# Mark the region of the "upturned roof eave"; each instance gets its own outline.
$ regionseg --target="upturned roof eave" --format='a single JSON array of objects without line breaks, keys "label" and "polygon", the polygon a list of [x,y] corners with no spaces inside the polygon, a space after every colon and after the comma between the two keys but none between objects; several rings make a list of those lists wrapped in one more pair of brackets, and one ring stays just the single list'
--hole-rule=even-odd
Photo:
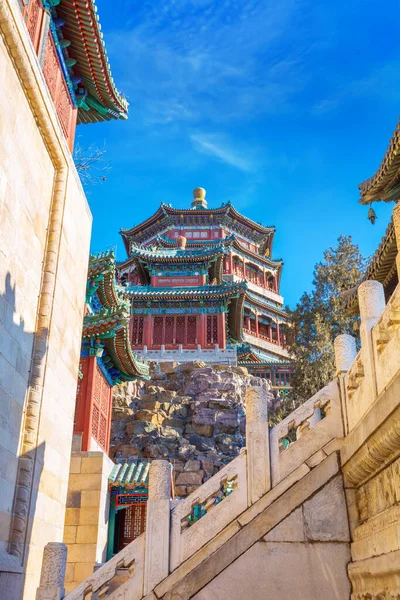
[{"label": "upturned roof eave", "polygon": [[127,118],[128,108],[128,103],[116,88],[111,72],[104,41],[94,0],[61,0],[60,4],[56,7],[57,15],[65,21],[63,28],[63,36],[71,42],[68,52],[70,57],[77,61],[76,70],[82,78],[83,83],[93,97],[106,109],[110,111],[106,114],[101,114],[93,108],[86,112],[82,107],[78,111],[78,122],[84,123],[102,121],[118,118]]},{"label": "upturned roof eave", "polygon": [[380,165],[375,173],[368,179],[359,184],[360,196],[359,202],[362,204],[368,204],[373,201],[383,201],[387,202],[397,200],[400,195],[400,121],[399,121],[394,132]]},{"label": "upturned roof eave", "polygon": [[359,286],[363,281],[370,280],[376,280],[382,283],[383,287],[387,286],[395,275],[396,264],[397,246],[395,231],[393,221],[391,220],[381,241],[372,258],[364,276],[355,287],[342,293],[345,303],[345,307],[348,314],[355,315],[359,313],[358,298],[357,290]]}]

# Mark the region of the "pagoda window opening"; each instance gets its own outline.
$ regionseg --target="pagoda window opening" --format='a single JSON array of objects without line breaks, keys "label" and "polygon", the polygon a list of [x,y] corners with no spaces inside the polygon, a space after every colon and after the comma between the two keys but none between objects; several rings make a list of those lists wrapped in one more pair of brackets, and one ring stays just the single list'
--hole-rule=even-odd
[{"label": "pagoda window opening", "polygon": [[271,322],[265,319],[261,318],[260,320],[259,318],[259,337],[267,340],[268,342],[271,338]]},{"label": "pagoda window opening", "polygon": [[197,342],[197,315],[158,315],[153,317],[153,326],[152,347],[161,347],[161,345],[168,347],[177,347],[181,345],[186,347],[191,346],[196,346]]},{"label": "pagoda window opening", "polygon": [[266,277],[267,287],[268,289],[272,291],[276,291],[275,281],[275,277],[270,273],[268,273]]},{"label": "pagoda window opening", "polygon": [[244,277],[244,267],[243,262],[236,255],[233,259],[233,273],[238,276],[240,277]]},{"label": "pagoda window opening", "polygon": [[256,285],[263,285],[263,280],[264,282],[262,271],[257,266],[247,262],[246,267],[246,279],[252,283]]}]

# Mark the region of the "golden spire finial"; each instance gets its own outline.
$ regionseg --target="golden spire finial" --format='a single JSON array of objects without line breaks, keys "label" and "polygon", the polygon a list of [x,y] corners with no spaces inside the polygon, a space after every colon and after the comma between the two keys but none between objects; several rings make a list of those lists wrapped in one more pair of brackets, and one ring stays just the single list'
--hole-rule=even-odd
[{"label": "golden spire finial", "polygon": [[194,199],[192,202],[192,208],[207,208],[206,191],[204,188],[200,187],[193,189],[193,193]]}]

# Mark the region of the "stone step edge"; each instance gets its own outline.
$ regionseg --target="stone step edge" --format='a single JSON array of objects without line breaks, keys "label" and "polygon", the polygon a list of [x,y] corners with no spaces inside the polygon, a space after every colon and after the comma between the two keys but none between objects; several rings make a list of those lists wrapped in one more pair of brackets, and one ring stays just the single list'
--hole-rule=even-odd
[{"label": "stone step edge", "polygon": [[160,583],[148,597],[157,600],[172,600],[177,598],[184,600],[191,598],[242,554],[245,552],[305,501],[333,478],[340,470],[338,452],[334,452],[312,470],[304,463],[283,480],[274,488],[232,522],[220,533]]}]

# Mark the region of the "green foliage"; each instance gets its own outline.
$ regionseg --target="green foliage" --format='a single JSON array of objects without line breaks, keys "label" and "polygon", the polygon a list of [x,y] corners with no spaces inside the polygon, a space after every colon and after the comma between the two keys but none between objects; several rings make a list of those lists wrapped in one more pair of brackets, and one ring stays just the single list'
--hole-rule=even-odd
[{"label": "green foliage", "polygon": [[305,401],[330,381],[335,375],[333,342],[337,335],[344,333],[358,336],[355,324],[358,318],[347,315],[344,308],[344,302],[341,292],[358,284],[365,270],[365,260],[360,253],[358,246],[353,244],[351,236],[340,235],[336,249],[331,247],[324,252],[324,259],[315,266],[312,293],[304,293],[294,311],[288,309],[292,324],[287,333],[287,348],[294,358],[294,374],[292,378],[293,396],[299,404]]}]

